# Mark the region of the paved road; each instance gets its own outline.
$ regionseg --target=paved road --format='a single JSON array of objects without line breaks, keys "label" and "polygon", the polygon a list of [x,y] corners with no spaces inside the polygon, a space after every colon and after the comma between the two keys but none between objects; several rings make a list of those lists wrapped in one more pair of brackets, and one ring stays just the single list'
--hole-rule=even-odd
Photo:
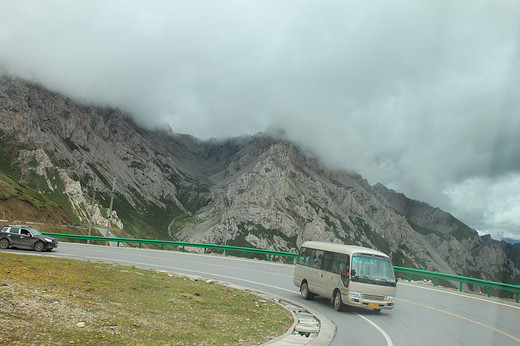
[{"label": "paved road", "polygon": [[210,278],[233,283],[274,294],[300,303],[327,316],[336,324],[337,330],[331,345],[520,345],[520,305],[513,302],[506,302],[479,296],[463,294],[454,291],[399,282],[396,306],[393,310],[376,313],[369,310],[349,309],[343,312],[336,312],[328,301],[318,298],[313,301],[304,301],[300,298],[298,288],[292,284],[293,266],[253,260],[238,259],[219,255],[201,255],[167,251],[62,243],[57,250],[53,251],[53,255],[119,263]]}]

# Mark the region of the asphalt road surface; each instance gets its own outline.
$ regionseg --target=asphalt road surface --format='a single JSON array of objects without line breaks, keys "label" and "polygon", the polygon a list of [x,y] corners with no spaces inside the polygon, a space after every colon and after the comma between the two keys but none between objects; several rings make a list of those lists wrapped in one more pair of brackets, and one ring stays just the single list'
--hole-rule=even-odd
[{"label": "asphalt road surface", "polygon": [[[293,265],[270,263],[265,261],[241,259],[219,255],[202,255],[180,252],[65,243],[61,242],[58,249],[42,255],[62,256],[135,266],[203,277],[236,284],[267,292],[297,302],[330,318],[336,326],[336,333],[331,345],[520,345],[520,304],[478,295],[466,294],[453,290],[399,282],[397,289],[397,299],[395,308],[378,313],[368,310],[349,308],[341,312],[336,312],[329,301],[318,297],[312,301],[304,301],[299,295],[299,289],[292,283]],[[4,251],[35,254],[33,251],[3,250]]]}]

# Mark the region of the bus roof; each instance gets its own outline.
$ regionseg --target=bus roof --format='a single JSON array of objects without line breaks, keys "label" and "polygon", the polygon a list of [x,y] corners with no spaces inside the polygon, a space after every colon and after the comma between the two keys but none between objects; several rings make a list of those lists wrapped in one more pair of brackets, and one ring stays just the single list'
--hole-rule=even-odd
[{"label": "bus roof", "polygon": [[384,257],[389,258],[389,256],[380,251],[360,246],[349,245],[334,243],[323,242],[317,241],[308,241],[303,243],[301,247],[311,248],[316,249],[346,254],[351,255],[354,253],[362,253],[381,256]]}]

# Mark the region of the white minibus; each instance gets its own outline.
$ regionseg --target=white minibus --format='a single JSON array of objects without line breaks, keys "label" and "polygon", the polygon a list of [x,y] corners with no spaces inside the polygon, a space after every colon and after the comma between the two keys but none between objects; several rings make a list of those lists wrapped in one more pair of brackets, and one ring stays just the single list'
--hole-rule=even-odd
[{"label": "white minibus", "polygon": [[344,305],[369,308],[379,312],[383,309],[393,309],[396,291],[396,278],[391,260],[385,253],[364,247],[313,241],[309,241],[302,244],[295,266],[294,283],[300,290],[303,299],[313,299],[316,294],[332,300],[335,309],[340,311]]}]

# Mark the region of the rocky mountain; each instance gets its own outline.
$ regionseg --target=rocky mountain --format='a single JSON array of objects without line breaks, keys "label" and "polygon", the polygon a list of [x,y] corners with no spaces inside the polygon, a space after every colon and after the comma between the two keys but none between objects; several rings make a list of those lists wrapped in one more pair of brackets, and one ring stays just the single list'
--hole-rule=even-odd
[{"label": "rocky mountain", "polygon": [[[2,76],[0,88],[0,178],[2,186],[13,187],[16,183],[30,187],[58,205],[61,211],[70,216],[71,223],[88,223],[93,193],[98,193],[93,214],[94,223],[106,224],[108,207],[113,184],[115,190],[112,224],[128,236],[259,247],[294,252],[305,240],[319,240],[362,245],[378,249],[391,255],[395,265],[405,266],[514,283],[520,278],[520,244],[510,244],[478,236],[477,232],[444,211],[406,197],[379,184],[372,186],[356,172],[331,170],[321,164],[319,160],[279,135],[271,136],[264,134],[218,141],[200,141],[190,136],[176,134],[169,128],[148,130],[136,125],[128,115],[116,109],[83,105],[33,83]],[[0,193],[0,220],[14,217],[5,205],[20,197]],[[28,222],[31,217],[28,212],[24,217]]]}]

